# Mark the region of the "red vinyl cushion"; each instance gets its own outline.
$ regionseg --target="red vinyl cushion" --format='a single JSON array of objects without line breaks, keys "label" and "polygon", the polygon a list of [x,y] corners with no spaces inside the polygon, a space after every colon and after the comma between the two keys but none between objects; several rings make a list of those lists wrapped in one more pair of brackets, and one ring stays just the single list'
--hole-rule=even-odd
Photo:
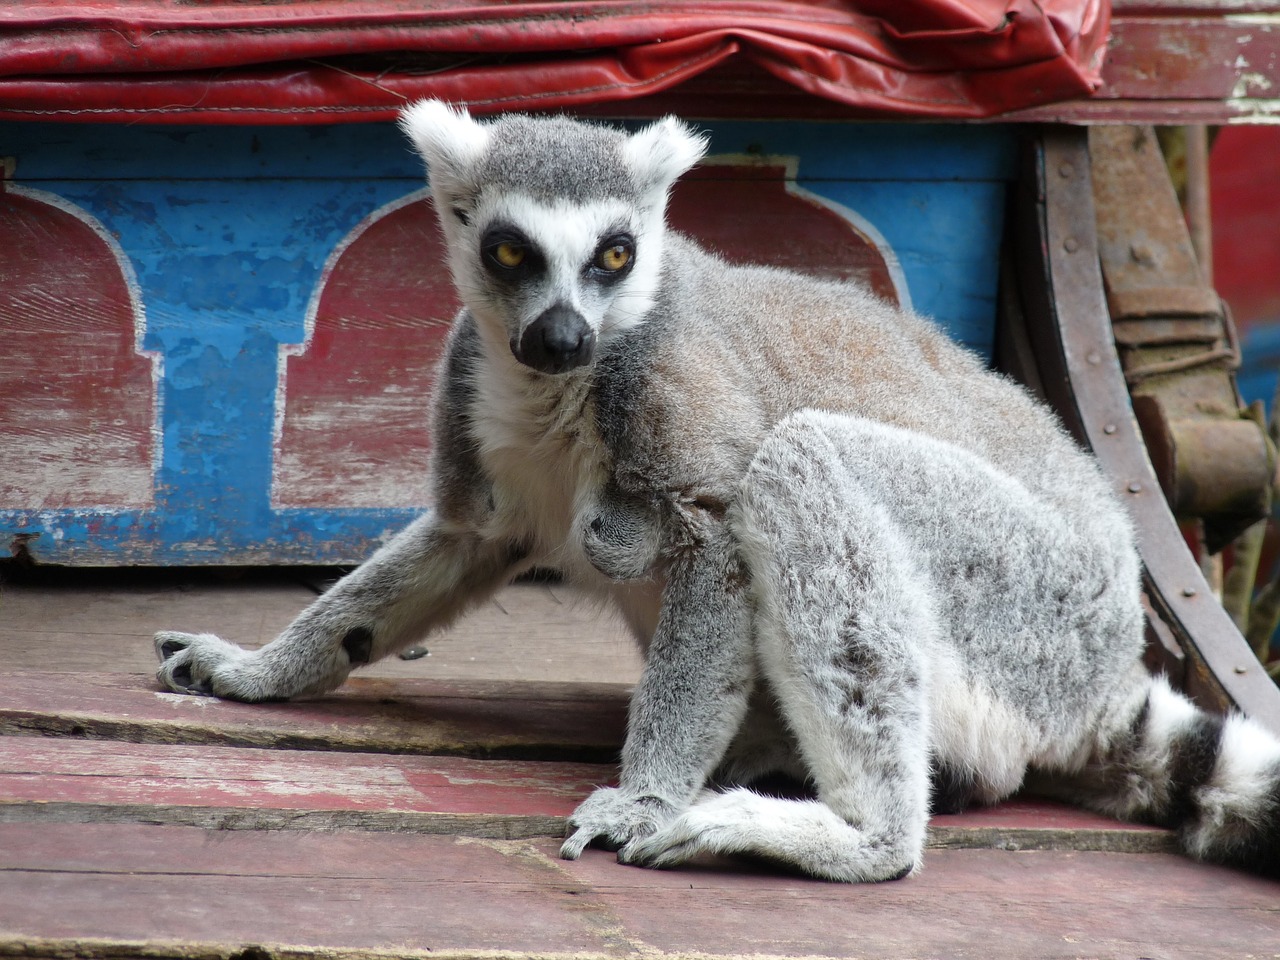
[{"label": "red vinyl cushion", "polygon": [[470,105],[476,111],[573,107],[628,100],[671,88],[732,58],[744,58],[785,83],[872,116],[980,117],[1088,94],[1097,87],[1110,19],[1109,0],[802,0],[559,3],[380,0],[77,0],[0,0],[0,118],[116,121],[285,123],[391,119],[406,101],[431,95]]}]

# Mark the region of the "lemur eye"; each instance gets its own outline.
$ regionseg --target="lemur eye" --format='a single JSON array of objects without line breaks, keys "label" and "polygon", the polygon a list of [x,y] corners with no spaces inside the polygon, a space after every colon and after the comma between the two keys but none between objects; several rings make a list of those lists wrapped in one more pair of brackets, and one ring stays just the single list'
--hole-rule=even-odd
[{"label": "lemur eye", "polygon": [[633,242],[627,237],[614,237],[604,243],[597,252],[594,264],[597,269],[609,273],[615,273],[624,269],[630,264],[634,254]]},{"label": "lemur eye", "polygon": [[526,248],[521,244],[510,241],[504,241],[492,248],[492,255],[495,261],[505,268],[515,268],[521,265],[526,257]]},{"label": "lemur eye", "polygon": [[630,251],[626,246],[619,244],[602,250],[597,261],[603,269],[611,271],[622,269],[630,261]]}]

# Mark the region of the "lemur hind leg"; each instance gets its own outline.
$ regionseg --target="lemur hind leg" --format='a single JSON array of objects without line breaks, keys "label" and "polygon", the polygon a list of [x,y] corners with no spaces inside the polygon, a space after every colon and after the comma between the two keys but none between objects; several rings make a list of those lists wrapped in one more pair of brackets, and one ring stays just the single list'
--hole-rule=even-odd
[{"label": "lemur hind leg", "polygon": [[440,530],[432,518],[424,518],[405,529],[363,564],[308,607],[274,640],[259,650],[247,650],[213,635],[164,631],[156,634],[154,644],[160,664],[156,679],[170,690],[245,701],[282,699],[327,691],[340,685],[352,669],[381,658],[421,638],[426,632],[446,625],[475,602],[489,595],[512,575],[522,555],[513,545]]},{"label": "lemur hind leg", "polygon": [[929,773],[927,668],[935,622],[929,587],[897,530],[890,510],[859,482],[829,437],[800,418],[792,418],[777,429],[759,450],[743,486],[734,524],[756,599],[754,631],[759,669],[776,697],[818,795],[818,802],[763,796],[745,789],[705,794],[694,806],[637,846],[631,860],[655,866],[677,864],[699,853],[744,853],[780,862],[813,876],[844,881],[875,881],[901,878],[919,867],[928,815]]}]

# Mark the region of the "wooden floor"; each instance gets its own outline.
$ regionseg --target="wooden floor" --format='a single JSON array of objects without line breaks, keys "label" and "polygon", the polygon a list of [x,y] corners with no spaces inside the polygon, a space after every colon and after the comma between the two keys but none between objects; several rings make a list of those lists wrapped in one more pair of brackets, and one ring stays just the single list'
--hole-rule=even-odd
[{"label": "wooden floor", "polygon": [[924,872],[901,882],[862,887],[822,884],[741,862],[713,861],[662,873],[622,867],[604,850],[567,863],[555,855],[565,816],[594,785],[611,782],[638,660],[619,625],[546,584],[513,586],[446,635],[429,639],[425,658],[375,665],[329,696],[296,703],[248,706],[158,691],[149,637],[155,629],[210,630],[250,645],[266,642],[317,594],[327,572],[252,572],[234,576],[168,571],[50,576],[0,586],[0,957],[435,957],[658,958],[691,956],[1272,958],[1280,957],[1280,885],[1171,854],[1172,837],[1028,799],[932,823]]}]

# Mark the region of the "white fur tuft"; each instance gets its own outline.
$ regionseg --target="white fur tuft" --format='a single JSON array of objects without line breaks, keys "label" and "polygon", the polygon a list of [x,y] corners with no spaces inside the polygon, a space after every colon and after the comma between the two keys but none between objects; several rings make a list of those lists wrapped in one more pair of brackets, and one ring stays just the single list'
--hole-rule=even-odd
[{"label": "white fur tuft", "polygon": [[485,126],[475,121],[465,108],[454,107],[440,100],[429,99],[416,102],[402,113],[399,124],[426,163],[433,189],[440,187],[452,192],[467,178],[469,172],[488,147],[490,135]]},{"label": "white fur tuft", "polygon": [[687,125],[674,117],[668,116],[642,129],[628,138],[623,147],[624,157],[647,193],[664,196],[677,178],[686,172],[700,160],[707,150],[708,140],[706,136],[695,132]]}]

